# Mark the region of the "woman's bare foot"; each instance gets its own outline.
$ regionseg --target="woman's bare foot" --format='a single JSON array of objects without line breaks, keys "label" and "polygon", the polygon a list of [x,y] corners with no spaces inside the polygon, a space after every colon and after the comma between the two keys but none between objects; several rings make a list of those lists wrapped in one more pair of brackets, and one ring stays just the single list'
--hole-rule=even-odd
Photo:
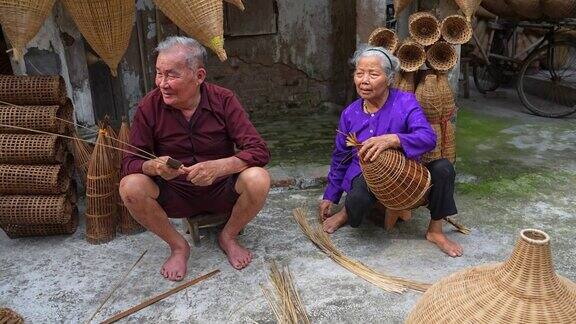
[{"label": "woman's bare foot", "polygon": [[251,261],[253,256],[252,252],[247,249],[243,247],[237,242],[236,238],[232,238],[225,236],[222,231],[219,235],[218,240],[219,245],[224,252],[227,256],[229,262],[235,269],[240,270],[248,266]]},{"label": "woman's bare foot", "polygon": [[463,249],[461,245],[455,242],[448,239],[442,230],[442,220],[431,220],[429,226],[428,230],[426,234],[426,239],[431,242],[437,245],[441,250],[447,254],[452,257],[460,257],[463,253]]},{"label": "woman's bare foot", "polygon": [[342,208],[342,210],[323,221],[323,230],[327,233],[332,234],[346,223],[348,218],[345,208]]},{"label": "woman's bare foot", "polygon": [[172,281],[181,281],[185,276],[187,272],[187,263],[190,253],[190,248],[186,242],[186,245],[180,248],[171,249],[171,254],[165,262],[160,271],[163,276],[168,279]]}]

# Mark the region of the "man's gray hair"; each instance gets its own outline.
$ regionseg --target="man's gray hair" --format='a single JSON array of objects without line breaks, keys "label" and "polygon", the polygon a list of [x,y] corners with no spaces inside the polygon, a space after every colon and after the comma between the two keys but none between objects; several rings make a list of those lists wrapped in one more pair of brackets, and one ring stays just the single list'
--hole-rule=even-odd
[{"label": "man's gray hair", "polygon": [[350,61],[356,69],[358,63],[361,58],[368,57],[378,57],[383,71],[384,71],[387,77],[390,86],[395,80],[396,76],[400,68],[400,62],[398,58],[391,53],[386,49],[382,47],[373,46],[366,44],[361,44],[354,54]]},{"label": "man's gray hair", "polygon": [[188,66],[195,72],[199,67],[205,67],[205,63],[207,58],[207,51],[199,42],[194,39],[189,37],[179,36],[169,36],[158,44],[156,50],[159,54],[170,50],[175,47],[178,47],[184,49]]}]

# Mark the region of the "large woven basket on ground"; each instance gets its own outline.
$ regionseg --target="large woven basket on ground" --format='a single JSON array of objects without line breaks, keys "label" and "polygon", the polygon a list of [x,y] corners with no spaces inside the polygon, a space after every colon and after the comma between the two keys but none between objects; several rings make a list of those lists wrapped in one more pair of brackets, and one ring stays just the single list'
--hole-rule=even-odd
[{"label": "large woven basket on ground", "polygon": [[450,15],[442,20],[440,28],[441,34],[443,39],[447,42],[451,44],[462,44],[466,43],[471,39],[472,35],[472,28],[470,22],[462,16],[458,15]]},{"label": "large woven basket on ground", "polygon": [[64,224],[69,222],[72,212],[72,206],[65,193],[61,195],[4,195],[0,196],[0,225],[9,225],[13,224],[22,225]]},{"label": "large woven basket on ground", "polygon": [[[0,105],[0,124],[16,126],[22,128],[27,128],[35,130],[60,134],[69,134],[69,127],[67,123],[63,122],[59,119],[71,120],[72,116],[72,111],[71,104],[66,104],[61,106],[54,105],[46,106],[26,106],[4,105]],[[35,132],[6,127],[0,127],[0,133],[33,133]]]},{"label": "large woven basket on ground", "polygon": [[86,237],[88,242],[94,244],[105,243],[115,238],[117,221],[116,212],[116,178],[115,165],[113,159],[108,153],[109,149],[103,146],[107,144],[106,135],[106,129],[101,128],[88,166],[86,185],[86,199],[87,203],[86,212]]},{"label": "large woven basket on ground", "polygon": [[401,12],[408,7],[413,0],[394,0],[393,5],[394,3],[394,9],[395,17],[398,17]]},{"label": "large woven basket on ground", "polygon": [[451,89],[447,73],[437,73],[437,80],[438,92],[441,99],[442,105],[442,119],[445,120],[450,119],[454,113],[456,107],[455,103],[454,94]]},{"label": "large woven basket on ground", "polygon": [[456,3],[459,7],[466,17],[469,22],[480,5],[481,1],[483,0],[455,0]]},{"label": "large woven basket on ground", "polygon": [[438,139],[441,139],[441,156],[447,159],[453,164],[455,163],[456,157],[455,131],[452,122],[448,121],[449,122],[442,123],[441,137]]},{"label": "large woven basket on ground", "polygon": [[227,59],[226,53],[224,49],[223,26],[223,5],[222,1],[208,0],[197,0],[193,1],[181,0],[153,0],[166,16],[185,32],[199,41],[214,51],[222,62]]},{"label": "large woven basket on ground", "polygon": [[534,20],[542,18],[542,13],[543,15],[542,9],[540,3],[541,0],[500,0],[507,4],[515,13],[519,18],[528,20]]},{"label": "large woven basket on ground", "polygon": [[438,90],[438,83],[437,76],[431,72],[423,78],[422,77],[416,89],[415,96],[423,109],[427,118],[430,123],[438,124],[441,122],[443,114],[443,99],[442,95]]},{"label": "large woven basket on ground", "polygon": [[440,159],[442,156],[442,129],[440,124],[431,124],[432,127],[436,135],[436,145],[434,149],[433,150],[422,155],[421,162],[424,164]]},{"label": "large woven basket on ground", "polygon": [[394,84],[394,87],[400,90],[414,93],[415,89],[415,79],[414,81],[415,72],[406,72],[400,71],[402,72],[398,73]]},{"label": "large woven basket on ground", "polygon": [[6,233],[9,237],[13,239],[22,237],[39,236],[61,235],[68,234],[74,234],[78,226],[78,210],[76,206],[72,210],[72,214],[69,221],[63,224],[53,224],[31,225],[19,225],[11,224],[13,225],[0,226]]},{"label": "large woven basket on ground", "polygon": [[437,71],[443,72],[447,71],[451,69],[456,65],[458,61],[458,57],[455,48],[450,44],[446,42],[442,41],[438,41],[428,48],[426,55],[428,65],[433,69]]},{"label": "large woven basket on ground", "polygon": [[416,305],[407,319],[407,323],[521,323],[525,324],[540,323],[568,324],[576,322],[576,284],[568,279],[558,275],[554,272],[548,234],[539,230],[528,229],[521,231],[519,239],[510,258],[502,263],[483,265],[463,270],[446,277],[429,288]]},{"label": "large woven basket on ground", "polygon": [[0,134],[0,163],[7,164],[52,164],[65,162],[66,157],[65,152],[65,147],[61,138],[53,135],[19,134]]},{"label": "large woven basket on ground", "polygon": [[24,49],[27,43],[38,33],[46,18],[50,13],[55,0],[0,0],[0,23],[14,50],[14,56],[19,62],[23,57]]},{"label": "large woven basket on ground", "polygon": [[370,34],[368,42],[370,45],[382,47],[386,49],[392,53],[396,50],[399,42],[398,38],[393,30],[387,28],[381,27],[376,29]]},{"label": "large woven basket on ground", "polygon": [[0,323],[5,324],[23,324],[24,322],[23,318],[17,313],[14,311],[8,308],[0,308]]},{"label": "large woven basket on ground", "polygon": [[556,20],[557,19],[572,18],[576,17],[576,0],[541,0],[541,3],[543,14],[547,18]]},{"label": "large woven basket on ground", "polygon": [[88,1],[76,0],[61,0],[72,17],[79,29],[91,46],[109,67],[112,75],[117,76],[117,67],[125,52],[129,43],[135,17],[135,1],[127,0],[92,0]]},{"label": "large woven basket on ground", "polygon": [[426,54],[423,47],[409,38],[406,38],[400,45],[396,51],[396,55],[400,62],[401,70],[408,72],[412,72],[416,71],[425,63],[426,59]]},{"label": "large woven basket on ground", "polygon": [[63,78],[60,76],[18,76],[0,75],[0,101],[18,105],[63,105],[66,101],[66,90]]},{"label": "large woven basket on ground", "polygon": [[52,195],[64,193],[69,190],[71,180],[69,176],[69,172],[65,164],[47,165],[22,165],[0,164],[0,194],[6,195],[15,194],[40,195]]},{"label": "large woven basket on ground", "polygon": [[409,17],[409,33],[411,38],[418,43],[424,46],[428,46],[433,44],[440,39],[440,25],[438,21],[435,16],[430,13],[426,12],[416,12]]},{"label": "large woven basket on ground", "polygon": [[[123,203],[122,199],[118,198],[119,218],[119,231],[124,234],[132,234],[139,233],[145,231],[145,228],[136,221],[132,216],[128,210]],[[124,118],[122,123],[118,134],[119,144],[119,148],[126,150],[131,149],[126,145],[122,143],[129,143],[130,126],[126,118]],[[120,170],[122,162],[120,158],[119,165]]]},{"label": "large woven basket on ground", "polygon": [[[360,165],[365,179],[368,186],[382,205],[391,210],[406,210],[415,208],[420,206],[425,202],[431,183],[431,179],[429,171],[422,165],[416,161],[407,159],[400,151],[393,149],[388,149],[379,155],[374,162],[364,161],[360,156]],[[358,148],[361,146],[354,135],[349,135],[347,139],[348,145]]]}]

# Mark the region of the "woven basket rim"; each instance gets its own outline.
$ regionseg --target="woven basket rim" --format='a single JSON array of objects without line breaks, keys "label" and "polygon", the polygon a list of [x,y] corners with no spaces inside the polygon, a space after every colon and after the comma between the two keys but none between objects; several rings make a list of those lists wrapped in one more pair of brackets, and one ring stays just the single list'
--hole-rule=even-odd
[{"label": "woven basket rim", "polygon": [[531,244],[538,245],[548,245],[550,240],[550,239],[549,235],[545,232],[541,230],[537,229],[529,228],[530,229],[525,229],[521,230],[520,235],[521,238],[525,241]]}]

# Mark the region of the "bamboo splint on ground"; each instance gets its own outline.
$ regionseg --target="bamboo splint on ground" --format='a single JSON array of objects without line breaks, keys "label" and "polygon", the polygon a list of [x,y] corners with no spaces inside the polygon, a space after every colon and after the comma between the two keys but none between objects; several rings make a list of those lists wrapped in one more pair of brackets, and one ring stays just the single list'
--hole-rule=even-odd
[{"label": "bamboo splint on ground", "polygon": [[261,287],[263,293],[274,313],[278,323],[283,324],[300,324],[298,323],[311,324],[306,311],[298,292],[294,285],[294,281],[291,272],[287,266],[280,269],[274,261],[270,266],[270,273],[269,278],[273,289],[272,291],[263,285]]},{"label": "bamboo splint on ground", "polygon": [[401,293],[406,291],[406,289],[410,289],[421,292],[425,291],[432,285],[428,284],[393,276],[386,275],[376,271],[360,262],[346,256],[336,248],[329,236],[324,232],[320,226],[312,227],[307,220],[306,212],[301,207],[294,210],[293,215],[304,234],[319,248],[338,264],[360,277],[384,290],[392,292]]}]

